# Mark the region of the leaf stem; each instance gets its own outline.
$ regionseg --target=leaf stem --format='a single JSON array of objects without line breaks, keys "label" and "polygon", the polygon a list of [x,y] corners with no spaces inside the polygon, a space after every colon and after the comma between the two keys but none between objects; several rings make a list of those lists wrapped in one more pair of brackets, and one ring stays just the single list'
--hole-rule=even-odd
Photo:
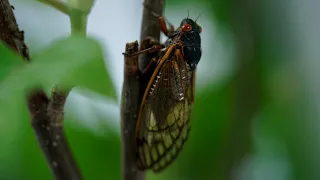
[{"label": "leaf stem", "polygon": [[69,19],[70,17],[71,31],[71,36],[75,35],[86,36],[87,22],[87,18],[88,14],[87,13],[82,11],[83,10],[76,9],[72,9],[70,12]]},{"label": "leaf stem", "polygon": [[36,0],[42,3],[50,6],[58,10],[63,13],[68,15],[69,13],[69,8],[66,3],[62,2],[58,0]]}]

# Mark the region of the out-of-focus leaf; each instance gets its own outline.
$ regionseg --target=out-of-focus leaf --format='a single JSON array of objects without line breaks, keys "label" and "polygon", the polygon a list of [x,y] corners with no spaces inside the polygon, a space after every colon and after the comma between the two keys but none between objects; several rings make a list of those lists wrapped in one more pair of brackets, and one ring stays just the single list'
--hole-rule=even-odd
[{"label": "out-of-focus leaf", "polygon": [[31,129],[31,126],[27,110],[24,99],[21,94],[21,96],[8,96],[12,98],[4,99],[0,99],[0,147],[0,179],[9,180],[14,180],[24,178],[23,176],[19,176],[20,170],[25,167],[21,167],[21,143],[28,142],[24,135],[24,127],[28,126],[27,127]]},{"label": "out-of-focus leaf", "polygon": [[99,44],[95,40],[82,37],[70,37],[56,42],[33,59],[31,63],[13,73],[8,77],[5,80],[1,85],[0,97],[4,94],[8,94],[13,91],[27,91],[32,88],[40,86],[46,89],[59,82],[62,82],[62,85],[68,88],[75,85],[87,88],[96,92],[101,93],[110,97],[115,98],[115,90],[109,75],[105,68],[102,50]]},{"label": "out-of-focus leaf", "polygon": [[22,59],[10,49],[1,41],[0,42],[0,52],[1,56],[0,67],[0,81],[5,78],[8,74],[17,67],[24,64]]},{"label": "out-of-focus leaf", "polygon": [[[82,130],[82,129],[71,128],[72,124],[67,129],[67,135],[75,157],[78,163],[80,169],[84,176],[84,179],[114,179],[116,180],[121,179],[121,158],[120,139],[119,135],[115,133],[115,131],[111,129],[106,125],[101,123],[101,127],[104,127],[105,131],[105,136],[96,136],[90,133],[86,129]],[[101,120],[101,122],[105,122],[105,120]]]}]

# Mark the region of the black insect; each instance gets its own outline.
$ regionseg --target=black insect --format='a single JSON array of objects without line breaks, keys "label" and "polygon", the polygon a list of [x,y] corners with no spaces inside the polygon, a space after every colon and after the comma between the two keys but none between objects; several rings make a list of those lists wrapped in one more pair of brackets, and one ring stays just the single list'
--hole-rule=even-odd
[{"label": "black insect", "polygon": [[163,44],[156,44],[149,48],[138,52],[134,54],[125,54],[128,55],[137,55],[143,53],[150,53],[159,52],[159,55],[152,58],[152,60],[142,73],[149,74],[148,79],[141,102],[136,127],[137,153],[137,165],[142,170],[151,169],[157,173],[169,165],[177,157],[189,135],[190,127],[190,120],[194,102],[194,98],[195,74],[197,65],[201,58],[201,39],[200,35],[202,28],[196,22],[189,18],[183,19],[179,27],[175,31],[171,24],[168,31],[165,21],[163,17],[159,17],[159,21],[161,30],[169,39]]}]

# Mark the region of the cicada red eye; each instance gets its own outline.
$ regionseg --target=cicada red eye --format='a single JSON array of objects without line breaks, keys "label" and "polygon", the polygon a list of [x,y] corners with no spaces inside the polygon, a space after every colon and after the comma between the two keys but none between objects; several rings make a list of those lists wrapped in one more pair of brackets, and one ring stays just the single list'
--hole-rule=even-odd
[{"label": "cicada red eye", "polygon": [[185,24],[181,27],[182,29],[182,31],[187,32],[191,30],[192,30],[192,26],[189,24]]}]

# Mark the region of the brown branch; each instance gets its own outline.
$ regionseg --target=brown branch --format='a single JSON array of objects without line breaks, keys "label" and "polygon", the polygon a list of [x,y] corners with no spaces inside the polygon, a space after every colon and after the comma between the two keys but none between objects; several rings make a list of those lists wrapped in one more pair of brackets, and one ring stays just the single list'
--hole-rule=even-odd
[{"label": "brown branch", "polygon": [[[63,131],[63,110],[67,95],[67,93],[62,93],[58,91],[53,91],[51,101],[42,90],[37,89],[28,95],[27,100],[28,107],[31,117],[31,122],[41,148],[45,155],[49,165],[56,179],[63,180],[68,179],[73,180],[82,179],[77,166],[74,160]],[[27,47],[24,42],[24,36],[23,32],[19,30],[17,23],[12,10],[13,7],[9,4],[8,0],[1,0],[0,5],[0,36],[2,41],[28,61],[30,60]]]},{"label": "brown branch", "polygon": [[[81,175],[68,144],[67,139],[64,133],[63,126],[64,110],[64,106],[68,93],[64,93],[60,91],[54,89],[52,92],[52,99],[47,103],[45,107],[38,111],[32,119],[32,124],[39,142],[48,162],[51,169],[56,179],[62,180],[67,179],[77,180],[82,179]],[[28,102],[30,105],[33,101],[28,100]]]},{"label": "brown branch", "polygon": [[[122,93],[121,112],[121,121],[122,143],[122,180],[141,180],[145,179],[145,173],[137,169],[136,162],[136,155],[135,148],[136,150],[135,130],[141,98],[144,92],[145,83],[139,75],[139,70],[144,69],[151,59],[152,55],[144,54],[139,56],[139,62],[137,57],[132,57],[124,56],[124,80]],[[144,5],[143,16],[141,28],[140,46],[140,50],[145,49],[151,46],[151,40],[160,41],[160,26],[157,18],[154,14],[162,15],[164,0],[145,0]],[[138,51],[138,42],[126,43],[126,53],[130,54]]]},{"label": "brown branch", "polygon": [[0,36],[1,40],[11,48],[13,49],[27,60],[29,60],[29,57],[27,48],[25,44],[24,43],[24,32],[19,30],[17,23],[12,10],[13,8],[14,7],[9,4],[8,0],[1,0],[0,3]]},{"label": "brown branch", "polygon": [[[121,111],[121,121],[122,143],[122,180],[140,180],[144,179],[144,172],[138,170],[136,163],[135,128],[138,115],[139,107],[139,82],[138,57],[134,56],[130,57],[126,56],[124,58],[124,78],[122,94]],[[137,41],[126,44],[126,53],[133,53],[138,51],[138,42]]]},{"label": "brown branch", "polygon": [[[149,47],[144,47],[142,42],[147,38],[151,37],[152,38],[156,40],[160,41],[160,27],[158,19],[154,14],[161,15],[162,15],[164,4],[164,0],[145,0],[144,2],[144,6],[142,22],[141,27],[140,42],[140,46],[141,44],[140,50],[144,49]],[[151,57],[146,54],[142,54],[139,58],[139,68],[140,70],[144,69],[151,59],[149,58]]]}]

